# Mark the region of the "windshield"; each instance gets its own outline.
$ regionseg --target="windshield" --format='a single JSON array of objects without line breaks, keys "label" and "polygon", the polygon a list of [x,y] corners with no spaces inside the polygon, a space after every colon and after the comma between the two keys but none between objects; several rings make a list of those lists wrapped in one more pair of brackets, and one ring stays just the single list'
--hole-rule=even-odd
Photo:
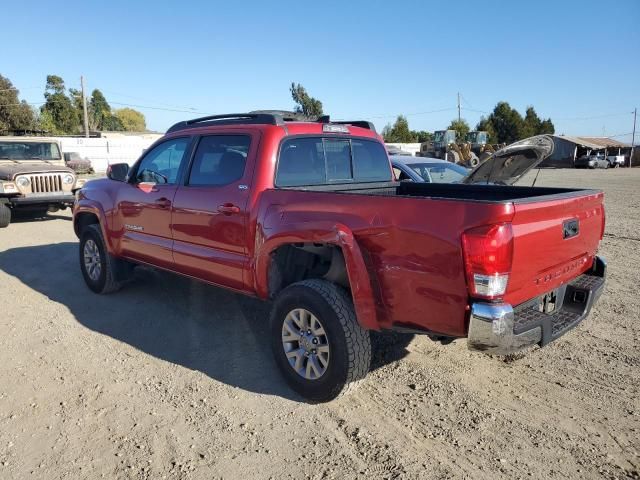
[{"label": "windshield", "polygon": [[57,160],[61,159],[60,152],[58,146],[55,142],[4,142],[0,141],[0,159],[19,160]]},{"label": "windshield", "polygon": [[488,139],[487,136],[487,132],[478,131],[468,132],[466,139],[468,143],[469,142],[475,144],[486,144]]},{"label": "windshield", "polygon": [[436,183],[456,183],[461,181],[468,174],[468,170],[462,166],[450,163],[422,163],[420,164],[413,164],[409,165],[411,169],[415,171],[425,182]]}]

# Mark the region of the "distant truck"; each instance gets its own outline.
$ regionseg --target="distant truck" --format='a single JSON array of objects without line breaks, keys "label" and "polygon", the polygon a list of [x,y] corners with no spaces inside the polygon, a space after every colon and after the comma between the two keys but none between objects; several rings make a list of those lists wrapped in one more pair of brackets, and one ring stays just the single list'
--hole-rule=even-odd
[{"label": "distant truck", "polygon": [[[129,278],[135,265],[149,265],[272,302],[270,329],[247,333],[271,345],[276,364],[293,390],[314,401],[332,400],[368,373],[371,359],[370,330],[392,330],[425,334],[444,340],[467,336],[469,348],[491,354],[508,354],[536,344],[545,346],[581,322],[603,290],[606,264],[596,253],[604,232],[604,193],[594,190],[510,185],[553,152],[553,140],[547,136],[534,137],[503,148],[458,183],[395,182],[385,147],[371,123],[365,121],[333,122],[326,116],[314,121],[288,113],[250,113],[206,117],[177,123],[133,165],[113,164],[105,178],[88,182],[77,194],[72,225],[79,239],[79,266],[88,288],[99,295],[114,292]],[[119,301],[114,299],[111,312],[117,316]]]},{"label": "distant truck", "polygon": [[10,225],[13,211],[24,211],[41,217],[49,211],[64,209],[73,205],[75,191],[84,185],[85,180],[78,179],[74,171],[65,165],[61,152],[61,146],[57,140],[39,137],[0,137],[0,229]]}]

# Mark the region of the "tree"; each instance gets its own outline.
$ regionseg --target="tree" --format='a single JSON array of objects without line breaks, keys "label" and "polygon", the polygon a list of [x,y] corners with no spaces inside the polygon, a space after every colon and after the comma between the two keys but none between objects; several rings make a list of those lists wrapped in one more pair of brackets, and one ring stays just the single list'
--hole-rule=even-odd
[{"label": "tree", "polygon": [[431,141],[433,137],[433,133],[426,131],[411,131],[412,136],[415,140],[417,142],[422,143]]},{"label": "tree", "polygon": [[[496,106],[493,111],[485,120],[483,117],[475,129],[480,130],[485,130],[491,133],[492,137],[491,141],[495,143],[503,143],[510,144],[518,140],[523,138],[524,122],[522,116],[506,102],[499,102]],[[487,122],[492,126],[489,130]]]},{"label": "tree", "polygon": [[19,101],[19,91],[13,85],[9,79],[0,75],[0,131],[22,130],[34,128],[35,116],[30,106],[23,100]]},{"label": "tree", "polygon": [[486,131],[488,134],[488,142],[493,144],[498,143],[497,136],[490,120],[482,116],[480,120],[476,126],[476,131]]},{"label": "tree", "polygon": [[399,115],[393,125],[388,125],[383,128],[382,135],[386,143],[411,143],[416,141],[416,139],[409,128],[408,121],[403,115]]},{"label": "tree", "polygon": [[456,119],[451,121],[450,125],[446,128],[449,130],[456,130],[457,139],[459,142],[465,140],[467,135],[470,130],[470,128],[466,120],[462,119]]},{"label": "tree", "polygon": [[90,125],[93,124],[93,128],[100,130],[114,130],[105,126],[105,123],[113,123],[110,117],[113,116],[111,108],[106,99],[100,90],[94,89],[91,95],[88,107]]},{"label": "tree", "polygon": [[539,129],[538,134],[554,134],[555,132],[555,127],[553,123],[550,118],[549,118],[542,121]]},{"label": "tree", "polygon": [[72,101],[65,93],[65,86],[64,81],[61,77],[54,75],[48,75],[44,96],[46,101],[40,112],[47,112],[50,116],[55,128],[53,133],[60,133],[64,134],[75,133],[80,130],[80,118],[76,106]]},{"label": "tree", "polygon": [[535,111],[534,106],[528,106],[526,112],[525,117],[523,122],[522,137],[527,138],[536,135],[540,132],[542,122]]},{"label": "tree", "polygon": [[105,118],[102,125],[102,129],[106,131],[124,131],[126,130],[121,119],[117,115],[113,114]]},{"label": "tree", "polygon": [[541,134],[551,134],[555,133],[555,128],[550,118],[543,120],[539,118],[533,106],[528,106],[524,118],[506,102],[499,102],[488,117],[482,117],[476,127],[477,130],[483,130],[489,132],[489,139],[490,143],[505,143],[509,144],[518,140]]},{"label": "tree", "polygon": [[125,131],[136,131],[138,132],[146,130],[146,123],[144,115],[142,113],[130,108],[123,108],[121,109],[115,110],[115,116],[120,122],[122,126]]},{"label": "tree", "polygon": [[293,99],[296,104],[294,108],[297,113],[300,113],[307,117],[318,117],[323,115],[323,109],[322,102],[310,96],[302,85],[298,84],[292,83],[290,89],[291,94]]},{"label": "tree", "polygon": [[37,111],[35,125],[37,130],[40,130],[46,132],[53,133],[56,131],[56,127],[50,112],[46,111]]}]

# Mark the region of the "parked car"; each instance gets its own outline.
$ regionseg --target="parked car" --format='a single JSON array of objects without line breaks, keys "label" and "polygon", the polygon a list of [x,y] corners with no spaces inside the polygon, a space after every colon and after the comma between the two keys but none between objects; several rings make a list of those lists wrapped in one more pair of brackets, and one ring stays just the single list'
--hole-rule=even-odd
[{"label": "parked car", "polygon": [[150,265],[272,302],[269,338],[276,364],[291,387],[313,402],[334,399],[367,374],[371,359],[370,330],[396,330],[450,338],[467,337],[469,348],[491,354],[508,354],[535,344],[546,345],[582,321],[602,291],[606,266],[596,252],[604,231],[603,192],[568,188],[508,186],[552,153],[553,141],[549,136],[534,137],[506,147],[471,172],[462,184],[395,182],[384,145],[369,121],[331,122],[328,116],[316,122],[273,111],[269,113],[232,114],[205,117],[176,124],[130,168],[125,164],[111,165],[107,178],[90,181],[78,192],[72,222],[79,241],[79,257],[82,274],[89,289],[100,294],[115,292],[128,280],[135,265]]},{"label": "parked car", "polygon": [[91,161],[87,158],[82,156],[77,152],[63,152],[65,164],[72,169],[77,173],[84,174],[91,174],[95,172],[92,166]]},{"label": "parked car", "polygon": [[625,165],[625,156],[623,155],[608,155],[607,158],[611,168],[618,168]]},{"label": "parked car", "polygon": [[74,201],[74,192],[84,184],[84,180],[78,179],[72,169],[65,166],[61,153],[60,145],[57,140],[38,137],[0,137],[0,229],[10,225],[13,211],[25,211],[37,216],[45,216],[47,212],[70,207]]},{"label": "parked car", "polygon": [[468,175],[471,170],[461,166],[444,160],[426,157],[389,156],[391,161],[394,173],[396,179],[402,181],[424,182],[431,183],[459,183]]},{"label": "parked car", "polygon": [[606,169],[612,166],[608,158],[601,153],[596,153],[598,154],[584,155],[576,159],[574,167],[579,168],[588,168],[592,169],[599,168],[604,168]]}]

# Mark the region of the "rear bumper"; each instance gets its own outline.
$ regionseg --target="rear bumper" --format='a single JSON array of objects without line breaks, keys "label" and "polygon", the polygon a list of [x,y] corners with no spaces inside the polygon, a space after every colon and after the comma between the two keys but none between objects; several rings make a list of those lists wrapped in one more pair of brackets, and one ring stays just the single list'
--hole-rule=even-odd
[{"label": "rear bumper", "polygon": [[556,339],[579,324],[589,313],[593,305],[598,299],[603,291],[606,273],[606,262],[600,257],[596,257],[593,269],[577,277],[563,287],[564,298],[560,307],[550,314],[538,311],[538,298],[514,308],[507,304],[474,303],[471,307],[471,311],[468,336],[469,349],[481,351],[488,354],[506,355],[536,344],[543,346]]},{"label": "rear bumper", "polygon": [[75,200],[75,196],[72,194],[67,194],[63,195],[49,195],[22,197],[14,197],[9,199],[10,204],[15,207],[26,206],[41,205],[62,204],[72,206]]}]

